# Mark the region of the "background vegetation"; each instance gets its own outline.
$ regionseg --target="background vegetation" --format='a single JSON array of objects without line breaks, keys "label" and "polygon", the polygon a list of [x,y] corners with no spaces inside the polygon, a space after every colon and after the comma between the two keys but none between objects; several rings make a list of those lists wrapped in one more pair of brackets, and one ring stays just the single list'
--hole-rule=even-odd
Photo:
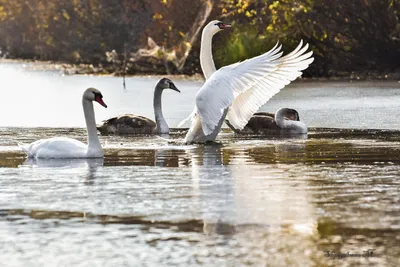
[{"label": "background vegetation", "polygon": [[14,58],[61,61],[78,64],[84,63],[97,65],[102,72],[155,73],[200,73],[198,57],[200,32],[206,22],[213,19],[219,19],[234,24],[234,30],[225,31],[214,38],[214,53],[217,65],[222,66],[260,54],[268,50],[279,40],[283,45],[284,51],[289,51],[295,47],[301,39],[310,44],[316,58],[304,76],[323,77],[347,77],[355,74],[363,77],[400,76],[400,0],[239,0],[11,0],[0,0],[0,49],[3,56]]}]

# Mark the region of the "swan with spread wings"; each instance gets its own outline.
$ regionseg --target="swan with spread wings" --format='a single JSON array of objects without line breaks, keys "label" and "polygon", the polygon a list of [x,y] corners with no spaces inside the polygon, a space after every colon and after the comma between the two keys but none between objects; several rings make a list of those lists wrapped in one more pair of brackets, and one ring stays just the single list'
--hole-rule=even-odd
[{"label": "swan with spread wings", "polygon": [[305,69],[313,62],[312,51],[307,52],[308,44],[303,46],[302,40],[297,48],[287,55],[282,57],[281,46],[276,45],[269,51],[259,56],[247,60],[223,67],[212,74],[201,88],[196,95],[196,106],[193,114],[191,126],[185,138],[185,143],[203,143],[209,141],[214,141],[220,130],[223,122],[226,118],[234,128],[239,130],[243,129],[253,114],[273,96],[283,88],[302,74],[301,71]]}]

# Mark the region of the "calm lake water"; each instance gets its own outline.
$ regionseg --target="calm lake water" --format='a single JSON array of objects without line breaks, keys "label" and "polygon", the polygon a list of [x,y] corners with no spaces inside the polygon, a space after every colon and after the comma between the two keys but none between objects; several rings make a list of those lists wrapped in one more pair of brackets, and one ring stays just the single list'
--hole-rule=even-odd
[{"label": "calm lake water", "polygon": [[[400,266],[400,130],[400,121],[396,119],[400,111],[400,82],[331,83],[295,83],[275,96],[263,109],[271,112],[282,106],[298,109],[301,119],[313,128],[307,136],[236,136],[226,130],[221,133],[215,145],[183,145],[184,131],[175,128],[170,136],[100,137],[105,149],[105,158],[100,160],[27,160],[16,144],[53,136],[66,136],[86,141],[80,95],[86,87],[94,86],[100,89],[109,108],[95,107],[97,121],[126,112],[152,117],[152,93],[158,77],[127,78],[127,90],[123,90],[121,78],[81,76],[62,76],[59,72],[26,70],[21,63],[1,63],[0,68],[1,93],[0,116],[0,244],[1,266],[360,266]],[[164,113],[172,128],[193,110],[194,96],[202,81],[176,79],[176,85],[183,93],[164,92]]]}]

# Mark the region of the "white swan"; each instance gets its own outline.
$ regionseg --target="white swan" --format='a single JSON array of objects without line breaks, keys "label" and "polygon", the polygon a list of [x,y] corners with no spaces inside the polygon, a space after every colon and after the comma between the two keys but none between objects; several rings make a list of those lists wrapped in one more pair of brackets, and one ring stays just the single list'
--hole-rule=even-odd
[{"label": "white swan", "polygon": [[88,145],[74,139],[63,137],[57,137],[46,139],[42,139],[25,146],[20,146],[27,154],[28,158],[100,158],[104,156],[104,152],[100,143],[97,133],[93,104],[93,100],[105,107],[108,107],[103,101],[103,97],[100,91],[94,88],[88,88],[84,93],[82,99],[82,103],[87,129],[87,135]]},{"label": "white swan", "polygon": [[[225,117],[235,129],[242,130],[254,113],[274,95],[281,89],[302,74],[301,71],[307,68],[313,62],[312,52],[305,53],[308,48],[307,44],[303,47],[302,40],[296,49],[286,56],[282,57],[281,46],[276,45],[269,51],[261,55],[242,62],[223,67],[211,74],[212,69],[216,70],[212,60],[211,47],[212,35],[203,30],[202,38],[201,58],[213,64],[205,64],[207,70],[203,73],[207,76],[210,75],[206,82],[196,95],[196,105],[190,129],[185,138],[186,143],[196,142],[201,143],[208,141],[214,141],[221,127]],[[212,27],[214,34],[225,27],[220,28],[221,22],[217,21],[213,21],[205,27]],[[202,56],[205,53],[210,55],[208,57]]]},{"label": "white swan", "polygon": [[216,70],[215,64],[213,59],[212,48],[212,39],[215,34],[222,30],[233,27],[229,24],[226,24],[222,22],[217,20],[213,20],[207,24],[204,28],[202,32],[201,40],[200,53],[200,64],[204,75],[206,79],[209,79]]},{"label": "white swan", "polygon": [[[213,20],[207,24],[204,28],[202,32],[200,50],[200,65],[206,80],[210,78],[213,73],[216,72],[216,68],[214,62],[212,54],[212,37],[217,33],[222,30],[233,27],[229,24],[226,24],[222,22],[217,20]],[[185,119],[181,121],[178,125],[178,127],[182,127],[188,122],[194,120],[197,115],[197,110],[196,105],[191,114]]]},{"label": "white swan", "polygon": [[257,112],[253,114],[244,128],[240,132],[231,126],[228,120],[225,121],[230,128],[237,134],[306,134],[308,131],[306,124],[300,121],[299,113],[296,110],[288,108],[280,108],[276,113],[262,112]]},{"label": "white swan", "polygon": [[154,91],[153,105],[154,109],[155,118],[156,122],[150,119],[145,117],[132,114],[126,114],[115,117],[109,119],[104,121],[103,124],[98,126],[97,128],[102,135],[115,134],[119,135],[128,134],[169,134],[169,127],[163,115],[162,110],[162,103],[161,99],[162,93],[164,89],[171,89],[180,92],[173,82],[167,78],[162,78],[157,84]]},{"label": "white swan", "polygon": [[[202,31],[202,35],[200,53],[200,64],[204,75],[206,79],[210,78],[212,74],[216,71],[212,53],[212,39],[215,34],[220,31],[227,28],[231,28],[231,24],[226,24],[217,20],[213,20],[206,25]],[[271,133],[274,131],[277,133],[286,133],[288,132],[295,133],[292,128],[284,129],[289,124],[284,124],[283,127],[276,124],[275,115],[267,113],[257,112],[251,117],[246,125],[241,129],[235,129],[229,120],[225,120],[228,127],[236,133],[248,134],[249,133]],[[178,127],[182,126],[186,122],[194,116],[195,110],[190,116],[178,125]],[[299,119],[291,118],[288,117],[290,109],[283,109],[288,112],[284,115],[287,119],[299,121]],[[298,128],[298,133],[304,133],[304,127]],[[306,124],[302,123],[307,128]]]}]

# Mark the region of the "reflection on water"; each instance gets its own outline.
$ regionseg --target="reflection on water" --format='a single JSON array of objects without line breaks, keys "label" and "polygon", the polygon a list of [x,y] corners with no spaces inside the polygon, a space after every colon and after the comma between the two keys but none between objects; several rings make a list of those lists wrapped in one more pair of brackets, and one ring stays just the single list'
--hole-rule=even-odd
[{"label": "reflection on water", "polygon": [[104,162],[104,158],[99,158],[77,159],[39,159],[27,158],[23,164],[23,165],[27,165],[35,167],[59,168],[79,168],[86,167],[90,170],[94,170],[95,169],[99,166],[103,166]]},{"label": "reflection on water", "polygon": [[49,168],[66,169],[70,170],[71,169],[83,169],[87,170],[85,176],[86,184],[93,184],[93,180],[95,177],[96,172],[98,167],[103,166],[104,162],[103,158],[79,159],[38,159],[27,158],[25,162],[21,165],[43,168]]},{"label": "reflection on water", "polygon": [[[156,137],[101,137],[106,155],[104,159],[57,160],[28,160],[15,143],[26,143],[45,137],[63,135],[85,141],[85,132],[81,129],[68,129],[2,128],[0,151],[0,248],[2,260],[16,266],[58,265],[77,266],[93,265],[108,266],[263,266],[335,266],[339,263],[347,265],[396,266],[400,252],[397,234],[400,223],[399,196],[400,156],[399,152],[400,132],[376,131],[311,130],[307,137],[237,136],[227,132],[222,133],[219,144],[188,146],[179,142],[185,134],[171,134],[170,143]],[[373,248],[376,258],[347,258],[340,261],[325,257],[325,251],[360,253]]]},{"label": "reflection on water", "polygon": [[233,233],[236,225],[236,211],[234,197],[234,184],[231,173],[228,167],[223,164],[223,153],[220,145],[211,145],[207,146],[202,146],[194,150],[187,151],[191,164],[193,188],[193,195],[198,196],[197,209],[201,212],[204,223],[204,233],[226,234]]},{"label": "reflection on water", "polygon": [[[317,246],[311,239],[317,237],[317,219],[315,215],[315,210],[308,192],[306,180],[282,179],[291,166],[277,164],[272,167],[248,165],[251,151],[244,150],[238,151],[233,155],[231,150],[224,151],[221,146],[206,146],[189,152],[192,164],[193,194],[198,196],[198,202],[196,208],[201,211],[205,235],[223,235],[223,243],[228,247],[239,240],[248,249],[244,258],[246,262],[256,266],[263,265],[266,261],[275,262],[264,255],[266,247],[273,247],[277,250],[283,249],[290,253],[290,257],[295,258],[297,263],[303,266],[312,265],[319,253]],[[272,147],[269,154],[292,151],[298,153],[304,153],[305,144],[288,145],[278,144]],[[303,244],[311,254],[298,250],[299,243]],[[277,239],[283,241],[283,247],[276,243]],[[285,259],[276,256],[280,261]],[[296,242],[286,242],[290,240],[296,240]]]}]

